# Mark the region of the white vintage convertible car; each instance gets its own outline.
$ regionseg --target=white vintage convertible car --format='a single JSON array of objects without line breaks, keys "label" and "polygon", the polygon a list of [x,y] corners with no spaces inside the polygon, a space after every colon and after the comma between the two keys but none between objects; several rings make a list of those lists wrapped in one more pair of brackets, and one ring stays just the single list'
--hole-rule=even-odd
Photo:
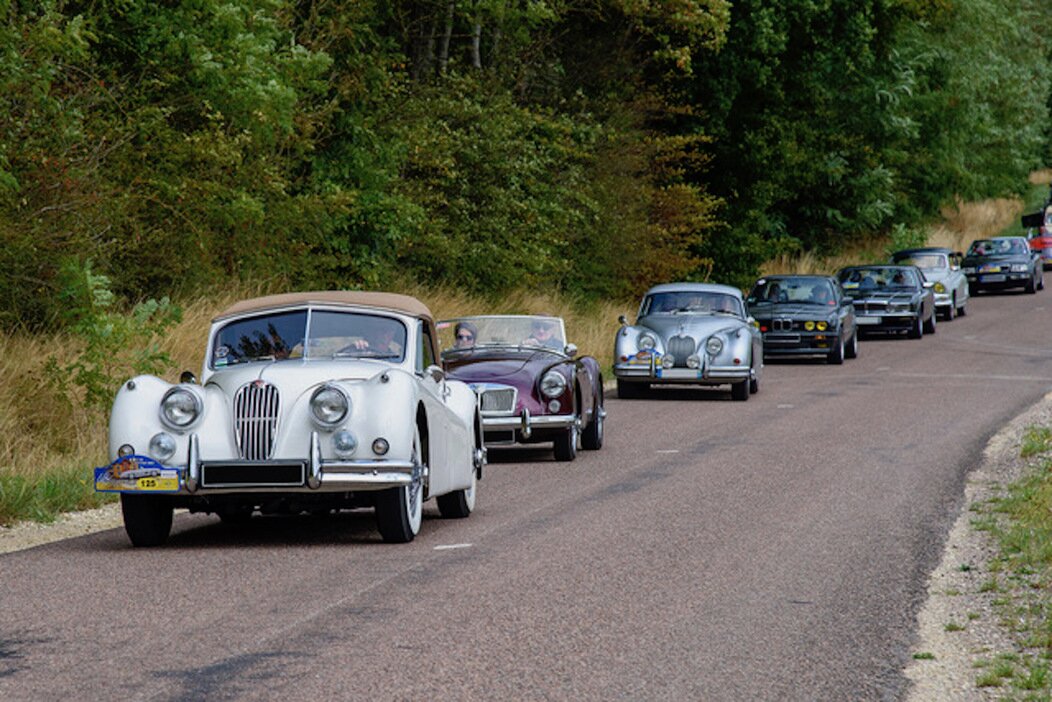
[{"label": "white vintage convertible car", "polygon": [[199,382],[187,371],[177,385],[153,376],[138,376],[125,382],[116,396],[111,415],[109,438],[110,465],[95,469],[96,490],[120,493],[125,528],[134,546],[156,546],[168,539],[175,507],[216,514],[225,521],[244,522],[255,513],[324,513],[345,508],[374,507],[379,531],[385,542],[409,542],[420,530],[423,501],[435,496],[441,516],[458,518],[470,515],[486,457],[476,395],[467,384],[446,378],[437,361],[433,316],[413,297],[384,293],[325,291],[276,295],[241,301],[214,318]]}]

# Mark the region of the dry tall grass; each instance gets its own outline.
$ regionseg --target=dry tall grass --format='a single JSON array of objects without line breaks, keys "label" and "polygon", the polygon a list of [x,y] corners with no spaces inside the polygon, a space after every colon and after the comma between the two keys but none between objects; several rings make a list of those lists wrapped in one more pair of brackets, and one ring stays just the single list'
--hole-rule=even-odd
[{"label": "dry tall grass", "polygon": [[[927,228],[927,245],[947,247],[959,251],[964,251],[974,239],[999,235],[1017,225],[1024,208],[1024,202],[1017,198],[1002,198],[973,202],[959,202],[954,206],[944,208],[941,213],[941,219]],[[887,241],[879,237],[855,243],[839,255],[820,257],[811,252],[791,256],[783,255],[769,261],[761,268],[764,275],[791,274],[831,273],[845,266],[884,260]],[[1052,183],[1052,170],[1036,172],[1030,176],[1030,182],[1035,185]]]}]

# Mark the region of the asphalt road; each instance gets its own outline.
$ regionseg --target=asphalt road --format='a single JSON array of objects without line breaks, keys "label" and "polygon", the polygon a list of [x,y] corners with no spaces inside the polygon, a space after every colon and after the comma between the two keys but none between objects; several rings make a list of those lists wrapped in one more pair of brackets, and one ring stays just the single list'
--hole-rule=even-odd
[{"label": "asphalt road", "polygon": [[731,402],[728,393],[669,388],[646,400],[608,400],[607,446],[565,465],[542,448],[494,452],[471,519],[442,521],[430,503],[420,537],[409,545],[384,545],[367,511],[326,518],[257,518],[245,527],[227,527],[210,517],[179,515],[167,547],[134,551],[118,529],[0,556],[0,700],[62,699],[209,700],[407,699],[856,700],[899,699],[927,574],[938,563],[945,534],[962,505],[964,481],[990,435],[1052,388],[1052,291],[973,298],[968,316],[939,326],[934,337],[865,340],[859,358],[838,368],[811,362],[769,362],[760,393],[745,403]]}]

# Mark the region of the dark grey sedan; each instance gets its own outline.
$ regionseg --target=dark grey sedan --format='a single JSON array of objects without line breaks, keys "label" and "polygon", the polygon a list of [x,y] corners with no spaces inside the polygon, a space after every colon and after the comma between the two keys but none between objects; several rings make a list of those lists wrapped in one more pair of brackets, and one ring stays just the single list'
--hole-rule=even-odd
[{"label": "dark grey sedan", "polygon": [[1021,287],[1029,294],[1043,289],[1043,267],[1040,254],[1032,250],[1027,239],[1020,236],[974,240],[969,248],[962,263],[962,269],[968,279],[969,289],[973,295],[982,290],[997,290]]},{"label": "dark grey sedan", "polygon": [[843,268],[837,276],[846,295],[852,300],[860,332],[906,332],[910,338],[920,338],[926,333],[936,333],[935,300],[931,282],[926,281],[921,271],[914,266],[896,265],[869,265]]},{"label": "dark grey sedan", "polygon": [[831,276],[797,275],[776,275],[763,277],[755,283],[747,299],[748,310],[763,336],[764,352],[767,357],[783,356],[824,357],[832,364],[842,364],[845,358],[855,358],[858,354],[858,336],[854,309],[851,300],[846,297],[837,279]]}]

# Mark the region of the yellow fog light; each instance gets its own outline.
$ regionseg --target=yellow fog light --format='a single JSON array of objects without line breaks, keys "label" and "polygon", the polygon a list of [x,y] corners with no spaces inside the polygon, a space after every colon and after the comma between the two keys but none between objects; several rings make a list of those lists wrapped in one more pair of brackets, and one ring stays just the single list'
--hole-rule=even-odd
[{"label": "yellow fog light", "polygon": [[814,330],[815,328],[815,323],[812,321],[805,321],[804,326],[805,330],[810,331]]},{"label": "yellow fog light", "polygon": [[936,282],[933,287],[934,291],[941,294],[945,292],[945,286],[940,282]]},{"label": "yellow fog light", "polygon": [[824,331],[828,328],[826,327],[828,326],[826,322],[819,322],[816,324],[816,328],[820,331]]}]

